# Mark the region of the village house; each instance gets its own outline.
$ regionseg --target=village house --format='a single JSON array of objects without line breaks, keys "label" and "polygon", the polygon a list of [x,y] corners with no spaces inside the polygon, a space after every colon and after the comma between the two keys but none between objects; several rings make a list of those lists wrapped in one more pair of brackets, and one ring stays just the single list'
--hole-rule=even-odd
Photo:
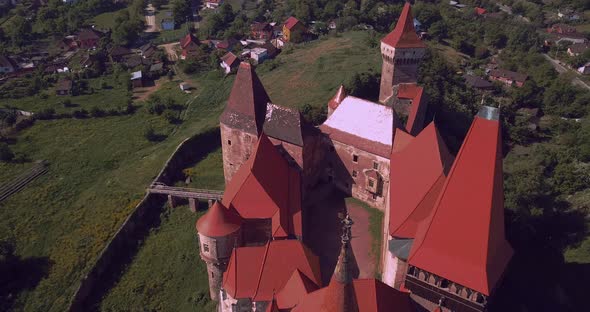
[{"label": "village house", "polygon": [[268,58],[268,53],[267,49],[261,48],[262,47],[257,47],[250,50],[250,57],[255,63],[256,64],[260,64],[265,60]]},{"label": "village house", "polygon": [[114,62],[121,62],[124,58],[126,56],[133,54],[133,52],[129,49],[125,47],[119,46],[113,46],[109,51],[109,55],[111,56],[111,60]]},{"label": "village house", "polygon": [[239,41],[233,38],[229,38],[218,42],[215,44],[215,48],[221,50],[228,51],[233,51],[239,43]]},{"label": "village house", "polygon": [[56,47],[59,51],[63,53],[69,51],[77,50],[79,47],[78,43],[75,36],[67,36],[57,42]]},{"label": "village house", "polygon": [[183,59],[183,60],[195,55],[197,53],[199,46],[199,42],[197,38],[191,33],[188,33],[187,35],[183,37],[180,41],[180,46],[182,50],[180,58]]},{"label": "village house", "polygon": [[239,58],[231,52],[227,52],[221,59],[221,61],[220,65],[223,69],[225,74],[228,74],[235,70],[238,66],[240,62]]},{"label": "village house", "polygon": [[260,40],[268,40],[272,39],[273,33],[273,28],[269,23],[263,22],[255,22],[250,26],[251,36],[252,38]]},{"label": "village house", "polygon": [[575,33],[577,32],[575,27],[565,24],[559,23],[553,25],[549,28],[547,30],[548,33],[567,34]]},{"label": "village house", "polygon": [[476,89],[483,90],[488,90],[493,89],[493,84],[487,80],[481,77],[469,74],[466,74],[462,77],[465,79],[465,83],[469,86]]},{"label": "village house", "polygon": [[72,81],[68,78],[61,78],[58,82],[56,88],[56,94],[59,95],[70,95],[72,90]]},{"label": "village house", "polygon": [[205,3],[205,7],[209,9],[216,9],[222,5],[223,4],[223,0],[206,0]]},{"label": "village house", "polygon": [[307,33],[307,29],[303,23],[291,15],[286,21],[283,26],[282,31],[282,35],[285,42],[292,42],[296,43],[304,41],[306,33]]},{"label": "village house", "polygon": [[140,55],[145,59],[151,58],[155,53],[157,51],[157,47],[151,42],[148,43],[143,45],[139,47]]},{"label": "village house", "polygon": [[579,73],[587,75],[588,74],[590,74],[590,62],[587,63],[581,66],[577,69]]},{"label": "village house", "polygon": [[507,70],[503,69],[495,69],[490,71],[489,76],[490,80],[499,81],[509,86],[513,86],[522,87],[527,79],[527,75],[520,73]]},{"label": "village house", "polygon": [[144,79],[142,71],[140,70],[141,71],[132,72],[131,74],[131,78],[130,78],[132,85],[133,88],[140,88],[144,86]]},{"label": "village house", "polygon": [[[201,258],[207,265],[211,298],[219,302],[218,310],[225,312],[281,311],[304,312],[312,311],[361,312],[419,311],[485,312],[497,291],[513,253],[504,235],[504,213],[502,181],[502,148],[499,109],[483,106],[475,118],[456,158],[451,155],[434,122],[425,125],[426,102],[423,88],[417,84],[418,66],[426,49],[415,33],[410,4],[406,2],[395,29],[381,40],[382,72],[379,103],[350,96],[342,85],[327,103],[328,119],[318,127],[309,125],[298,110],[277,105],[271,101],[252,65],[241,62],[225,108],[220,117],[221,147],[226,187],[222,201],[216,203],[196,223]],[[330,280],[322,284],[318,258],[305,244],[309,234],[310,207],[322,208],[301,203],[311,198],[308,194],[321,187],[333,187],[384,213],[381,268],[383,282],[372,279],[359,279],[354,269],[355,257],[350,246],[352,221],[348,215],[340,220],[343,225],[338,258]]]},{"label": "village house", "polygon": [[0,55],[0,74],[5,74],[15,72],[17,68],[16,67],[14,63],[7,57],[3,55]]},{"label": "village house", "polygon": [[569,56],[575,57],[580,55],[584,53],[588,50],[590,49],[590,44],[588,43],[575,43],[568,47],[568,48],[567,52]]},{"label": "village house", "polygon": [[98,43],[102,36],[102,33],[90,28],[85,28],[78,32],[77,36],[77,40],[81,49],[90,49],[94,48],[98,46]]},{"label": "village house", "polygon": [[476,15],[480,16],[484,16],[487,12],[487,10],[483,8],[479,7],[475,7],[474,11]]}]

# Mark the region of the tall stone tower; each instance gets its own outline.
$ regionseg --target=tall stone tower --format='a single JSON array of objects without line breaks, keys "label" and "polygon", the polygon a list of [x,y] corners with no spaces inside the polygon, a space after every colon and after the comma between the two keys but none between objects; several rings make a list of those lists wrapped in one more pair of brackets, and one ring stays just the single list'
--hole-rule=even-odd
[{"label": "tall stone tower", "polygon": [[238,169],[250,156],[259,136],[263,129],[267,105],[270,101],[269,97],[251,65],[244,62],[240,64],[231,92],[227,105],[220,118],[221,143],[222,147],[223,160],[225,183],[227,184]]},{"label": "tall stone tower", "polygon": [[223,273],[227,269],[227,265],[233,249],[241,244],[241,228],[242,220],[236,212],[225,207],[220,202],[216,202],[209,210],[209,211],[198,220],[196,224],[200,247],[200,257],[207,265],[210,293],[211,300],[219,301],[219,295],[223,277]]},{"label": "tall stone tower", "polygon": [[424,55],[426,47],[424,43],[420,40],[415,31],[410,3],[406,2],[399,19],[394,30],[381,40],[382,68],[379,101],[385,104],[394,94],[394,86],[403,83],[416,83],[418,75],[418,67],[420,62]]}]

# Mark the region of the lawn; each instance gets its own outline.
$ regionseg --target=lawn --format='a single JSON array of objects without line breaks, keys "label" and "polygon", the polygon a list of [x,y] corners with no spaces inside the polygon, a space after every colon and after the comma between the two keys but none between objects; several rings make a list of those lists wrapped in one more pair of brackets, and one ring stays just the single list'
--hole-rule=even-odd
[{"label": "lawn", "polygon": [[199,254],[198,240],[194,226],[196,221],[204,212],[191,213],[187,206],[181,206],[164,212],[161,217],[162,222],[159,228],[153,230],[136,256],[133,263],[119,282],[104,299],[101,306],[101,311],[194,311],[211,312],[215,311],[215,304],[209,300],[209,293],[206,266],[200,259]]},{"label": "lawn", "polygon": [[[85,91],[84,94],[76,96],[58,96],[55,92],[55,87],[52,87],[39,93],[47,95],[47,99],[43,99],[40,95],[16,99],[2,99],[2,105],[14,107],[27,111],[38,112],[44,109],[52,108],[58,113],[71,113],[72,111],[82,109],[89,110],[95,107],[105,110],[111,109],[124,110],[127,105],[127,75],[121,75],[118,77],[114,75],[99,77],[101,78],[88,79],[88,87],[94,91]],[[73,106],[64,108],[63,101],[68,99],[72,102]],[[106,88],[102,88],[102,82],[106,82]]]},{"label": "lawn", "polygon": [[269,70],[269,64],[262,64],[257,71],[272,101],[276,104],[293,107],[300,107],[305,104],[316,106],[326,105],[341,84],[345,83],[356,73],[371,71],[376,72],[380,71],[381,61],[379,47],[369,47],[364,40],[367,36],[367,32],[349,32],[337,37],[330,37],[312,42],[295,46],[291,52],[287,49],[280,54],[274,62],[279,62],[277,69]]},{"label": "lawn", "polygon": [[[176,99],[185,98],[184,122],[178,125],[169,124],[162,116],[148,114],[142,103],[136,103],[138,109],[135,114],[129,115],[97,118],[39,121],[32,127],[20,133],[15,144],[10,145],[14,152],[24,154],[32,160],[45,159],[50,162],[50,172],[30,184],[20,192],[0,204],[0,238],[15,241],[17,256],[40,266],[30,270],[37,275],[25,277],[31,280],[41,280],[23,289],[14,289],[16,310],[45,311],[64,311],[83,274],[91,267],[99,253],[143,195],[145,188],[158,173],[165,161],[180,142],[187,137],[217,125],[217,117],[222,106],[221,100],[227,97],[231,79],[223,80],[220,75],[211,75],[203,78],[202,86],[208,86],[211,92],[196,92],[189,96],[179,90],[176,83],[171,83],[159,91],[163,97],[177,93]],[[126,91],[120,93],[117,86],[92,97],[74,97],[74,102],[84,108],[97,104],[88,102],[99,98],[106,103],[118,101]],[[19,100],[14,106],[35,110],[50,106],[59,108],[51,96],[45,101],[34,97]],[[8,178],[18,174],[26,166],[19,164],[3,164],[2,178]],[[149,142],[144,137],[144,131],[148,125],[167,139],[160,142]]]},{"label": "lawn", "polygon": [[578,32],[590,32],[590,23],[585,24],[577,25],[575,27]]},{"label": "lawn", "polygon": [[117,11],[107,12],[98,15],[93,18],[91,23],[102,29],[113,29],[115,26],[115,18],[118,13],[122,11],[127,9],[128,8],[123,8]]}]

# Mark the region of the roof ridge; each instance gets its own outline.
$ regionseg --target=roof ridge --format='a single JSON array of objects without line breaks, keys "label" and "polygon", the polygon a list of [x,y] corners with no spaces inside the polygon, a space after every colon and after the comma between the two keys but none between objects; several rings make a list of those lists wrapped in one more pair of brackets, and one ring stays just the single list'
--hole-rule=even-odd
[{"label": "roof ridge", "polygon": [[268,255],[268,251],[270,247],[270,245],[272,241],[269,241],[266,245],[264,256],[262,261],[259,273],[257,284],[255,291],[252,297],[252,299],[256,298],[256,296],[259,290],[261,282],[263,270],[264,270],[266,260]]},{"label": "roof ridge", "polygon": [[[453,174],[456,169],[456,163],[459,158],[463,154],[464,150],[462,147],[459,152],[455,158],[455,161],[451,167],[444,184],[438,197],[434,205],[433,210],[428,218],[428,225],[425,230],[423,235],[419,238],[417,237],[419,241],[417,246],[412,246],[413,253],[411,251],[408,261],[408,264],[414,256],[416,251],[421,247],[424,242],[424,238],[428,235],[433,222],[432,222],[435,218],[438,212],[441,200],[445,193],[448,187],[450,178]],[[464,141],[465,143],[470,136],[474,128],[472,124],[465,138]],[[473,123],[475,123],[475,121],[478,117],[476,116]]]}]

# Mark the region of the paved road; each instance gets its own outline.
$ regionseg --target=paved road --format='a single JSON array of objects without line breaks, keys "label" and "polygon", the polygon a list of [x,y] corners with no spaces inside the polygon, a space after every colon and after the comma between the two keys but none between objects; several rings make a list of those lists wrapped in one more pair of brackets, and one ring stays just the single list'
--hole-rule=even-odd
[{"label": "paved road", "polygon": [[[557,72],[561,74],[569,72],[573,72],[577,74],[577,72],[572,71],[566,67],[562,65],[556,60],[552,58],[548,55],[547,54],[543,54],[543,55],[553,66]],[[590,85],[589,85],[577,77],[572,78],[572,84],[588,90],[590,90]]]},{"label": "paved road", "polygon": [[147,7],[145,11],[145,16],[146,24],[147,28],[146,28],[145,32],[155,32],[159,31],[159,30],[156,24],[155,13],[155,9],[150,2]]}]

